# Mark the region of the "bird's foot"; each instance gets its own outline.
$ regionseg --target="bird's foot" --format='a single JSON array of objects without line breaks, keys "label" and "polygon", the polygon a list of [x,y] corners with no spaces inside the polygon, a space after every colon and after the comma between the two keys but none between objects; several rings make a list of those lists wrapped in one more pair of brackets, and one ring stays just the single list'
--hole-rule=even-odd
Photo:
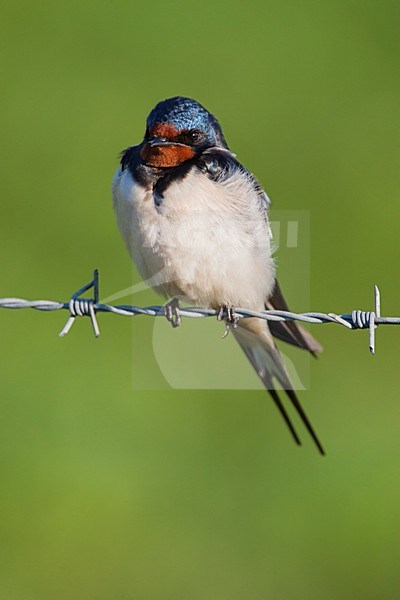
[{"label": "bird's foot", "polygon": [[177,298],[173,298],[171,301],[166,304],[164,308],[165,314],[166,319],[170,322],[173,328],[175,328],[181,325],[182,319],[180,315],[180,310],[179,301]]},{"label": "bird's foot", "polygon": [[226,329],[224,334],[223,339],[227,336],[231,329],[236,329],[238,325],[239,317],[237,316],[233,307],[225,305],[220,307],[217,316],[217,320],[221,322],[224,318],[224,313],[226,313]]}]

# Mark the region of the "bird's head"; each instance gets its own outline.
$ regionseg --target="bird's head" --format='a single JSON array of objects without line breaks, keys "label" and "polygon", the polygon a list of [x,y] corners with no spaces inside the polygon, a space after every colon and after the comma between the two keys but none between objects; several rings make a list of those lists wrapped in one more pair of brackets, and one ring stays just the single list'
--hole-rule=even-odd
[{"label": "bird's head", "polygon": [[140,153],[143,161],[149,166],[165,168],[177,166],[184,162],[193,158],[206,149],[214,146],[228,148],[217,119],[195,100],[183,97],[175,97],[159,102],[148,116],[146,130]]}]

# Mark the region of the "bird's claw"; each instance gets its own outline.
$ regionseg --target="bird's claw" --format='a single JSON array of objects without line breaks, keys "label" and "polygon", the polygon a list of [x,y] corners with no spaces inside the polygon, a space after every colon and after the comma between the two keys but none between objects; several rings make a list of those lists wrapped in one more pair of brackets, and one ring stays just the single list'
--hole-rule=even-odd
[{"label": "bird's claw", "polygon": [[173,298],[171,301],[166,304],[164,308],[165,312],[165,316],[167,320],[171,323],[172,327],[175,328],[181,325],[182,319],[180,315],[180,310],[179,301],[177,298]]},{"label": "bird's claw", "polygon": [[231,328],[236,329],[238,325],[239,317],[237,316],[233,307],[225,305],[220,307],[217,316],[217,321],[222,321],[226,312],[226,327],[225,332],[223,336],[223,340],[227,336]]}]

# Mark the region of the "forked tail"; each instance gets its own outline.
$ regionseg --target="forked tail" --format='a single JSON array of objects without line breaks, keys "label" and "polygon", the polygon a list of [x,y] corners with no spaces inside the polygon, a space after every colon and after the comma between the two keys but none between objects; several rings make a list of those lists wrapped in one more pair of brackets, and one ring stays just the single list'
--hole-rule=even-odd
[{"label": "forked tail", "polygon": [[321,454],[325,456],[325,452],[293,389],[290,379],[280,353],[273,340],[266,323],[255,319],[243,319],[237,328],[233,330],[235,337],[261,380],[273,399],[288,427],[296,443],[301,446],[300,439],[273,384],[274,377],[285,391]]}]

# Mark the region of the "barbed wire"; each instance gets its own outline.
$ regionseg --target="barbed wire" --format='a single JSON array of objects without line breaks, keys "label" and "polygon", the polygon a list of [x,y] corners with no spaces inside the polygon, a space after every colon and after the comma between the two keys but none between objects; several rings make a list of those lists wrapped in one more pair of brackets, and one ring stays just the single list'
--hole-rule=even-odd
[{"label": "barbed wire", "polygon": [[[0,308],[11,309],[17,309],[30,308],[43,311],[68,310],[70,314],[67,322],[60,333],[60,337],[65,336],[70,330],[77,317],[88,316],[91,320],[94,334],[97,338],[101,334],[95,313],[110,313],[125,316],[145,315],[155,317],[163,316],[172,319],[168,315],[168,306],[155,306],[141,307],[130,305],[113,306],[99,302],[99,277],[98,270],[94,270],[93,280],[79,289],[73,294],[68,302],[59,302],[47,300],[37,300],[31,301],[18,298],[0,298]],[[359,329],[369,329],[369,347],[371,354],[375,354],[375,331],[378,325],[400,325],[400,317],[382,317],[381,312],[379,287],[374,285],[374,311],[353,310],[351,313],[339,315],[332,313],[315,312],[297,313],[279,310],[267,310],[259,312],[241,308],[235,308],[235,315],[238,319],[254,317],[270,321],[296,321],[313,324],[336,323],[352,330]],[[180,307],[174,309],[179,322],[181,317],[197,318],[214,317],[225,318],[230,316],[227,310],[219,310],[195,307]],[[82,294],[93,288],[93,298],[81,298]]]}]

